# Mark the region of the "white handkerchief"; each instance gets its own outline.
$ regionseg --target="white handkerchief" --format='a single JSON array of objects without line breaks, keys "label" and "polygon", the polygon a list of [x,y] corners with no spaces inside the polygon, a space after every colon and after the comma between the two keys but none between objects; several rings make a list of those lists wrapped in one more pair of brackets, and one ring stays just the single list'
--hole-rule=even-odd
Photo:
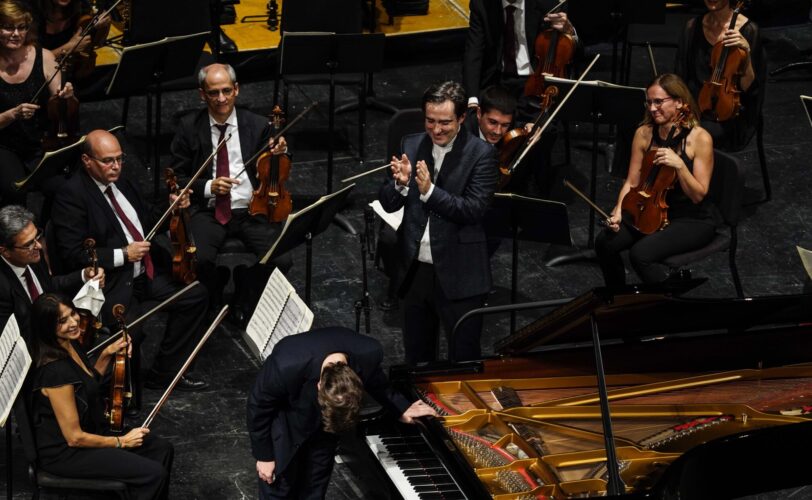
[{"label": "white handkerchief", "polygon": [[99,286],[99,281],[95,279],[92,279],[87,281],[77,294],[73,299],[73,303],[76,308],[88,310],[94,317],[98,316],[101,309],[105,301],[105,296]]}]

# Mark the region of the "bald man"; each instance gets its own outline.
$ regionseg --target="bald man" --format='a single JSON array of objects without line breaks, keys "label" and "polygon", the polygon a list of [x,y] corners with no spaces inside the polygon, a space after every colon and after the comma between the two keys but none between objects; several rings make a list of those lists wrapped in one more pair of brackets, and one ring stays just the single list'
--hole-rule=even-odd
[{"label": "bald man", "polygon": [[[160,212],[147,205],[134,184],[122,177],[125,161],[120,144],[115,136],[101,129],[88,133],[81,158],[83,168],[70,178],[56,196],[52,221],[55,230],[56,250],[62,266],[68,271],[79,270],[90,263],[82,245],[87,237],[95,239],[99,265],[106,271],[105,303],[101,316],[105,324],[115,323],[110,311],[114,304],[124,304],[128,317],[133,318],[156,302],[165,300],[181,288],[174,283],[168,266],[169,256],[156,245],[144,240],[160,216]],[[166,330],[157,355],[145,382],[148,388],[160,389],[167,386],[185,361],[202,335],[208,305],[206,291],[196,286],[166,308],[169,313]],[[177,386],[178,390],[195,391],[205,389],[208,383],[186,374]],[[142,332],[131,332],[137,344],[144,338]],[[181,205],[189,205],[186,199]]]},{"label": "bald man", "polygon": [[[193,185],[192,203],[194,208],[191,223],[197,249],[198,275],[210,290],[213,302],[219,302],[224,283],[216,283],[214,267],[215,260],[227,237],[240,239],[257,258],[262,258],[281,231],[281,223],[270,223],[265,216],[251,216],[247,211],[253,192],[259,186],[255,162],[245,163],[262,148],[270,144],[271,134],[268,118],[235,107],[240,90],[236,74],[231,66],[224,64],[213,64],[201,69],[198,75],[199,95],[207,108],[182,119],[171,146],[173,167],[178,174],[191,178],[223,138],[231,137],[223,148],[228,152],[217,155],[209,168]],[[233,305],[255,304],[273,266],[256,266],[239,276]],[[273,149],[273,154],[285,154],[287,147],[284,137],[280,137]],[[286,271],[290,266],[289,258],[272,262]],[[246,316],[250,311],[243,311]]]}]

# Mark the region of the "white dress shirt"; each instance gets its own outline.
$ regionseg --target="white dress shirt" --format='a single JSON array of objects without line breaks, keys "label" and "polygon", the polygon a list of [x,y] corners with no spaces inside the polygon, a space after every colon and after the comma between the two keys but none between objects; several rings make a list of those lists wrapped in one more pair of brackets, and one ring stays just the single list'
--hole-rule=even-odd
[{"label": "white dress shirt", "polygon": [[[233,186],[230,192],[232,209],[246,209],[253,194],[253,188],[247,173],[244,169],[243,158],[240,144],[239,129],[235,108],[223,124],[228,125],[225,137],[231,132],[231,137],[224,146],[228,150],[229,170],[229,177],[238,179],[242,183]],[[213,174],[211,179],[206,182],[204,196],[209,199],[208,205],[213,208],[215,201],[215,196],[212,192],[211,187],[212,181],[217,178],[216,167],[216,155],[214,156],[214,166],[211,170]],[[211,132],[212,152],[219,145],[220,134],[219,125],[213,117],[209,114],[209,120]]]},{"label": "white dress shirt", "polygon": [[[141,234],[142,238],[145,236],[139,217],[135,209],[117,187],[114,183],[111,183],[112,191],[117,201],[125,215]],[[101,183],[91,177],[93,181],[101,191],[103,197],[107,202],[120,225],[129,245],[134,241],[126,226],[118,215],[106,192],[108,186]],[[113,253],[114,259],[114,267],[121,267],[126,263],[123,249],[115,249]],[[137,277],[145,270],[141,261],[133,262],[134,268],[133,276]]]},{"label": "white dress shirt", "polygon": [[[425,203],[431,196],[435,187],[434,181],[438,178],[440,170],[442,166],[445,155],[450,152],[456,139],[456,135],[446,146],[439,146],[435,144],[432,145],[432,154],[434,161],[434,169],[432,183],[426,194],[420,194],[420,200]],[[431,253],[430,234],[430,217],[427,221],[426,227],[421,239],[418,255],[418,260],[425,263],[434,264]]]},{"label": "white dress shirt", "polygon": [[5,257],[1,257],[12,270],[18,279],[30,300],[31,298],[27,282],[23,275],[27,267],[28,268],[34,284],[40,295],[44,294],[44,290],[39,282],[35,272],[28,266],[22,268],[10,263]]}]

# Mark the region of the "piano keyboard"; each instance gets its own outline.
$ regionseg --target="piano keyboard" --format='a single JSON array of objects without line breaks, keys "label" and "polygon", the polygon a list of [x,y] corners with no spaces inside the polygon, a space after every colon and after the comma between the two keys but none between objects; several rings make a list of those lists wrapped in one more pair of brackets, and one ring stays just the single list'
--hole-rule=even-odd
[{"label": "piano keyboard", "polygon": [[466,497],[440,461],[434,454],[421,434],[407,435],[393,434],[366,435],[367,444],[401,495],[406,500],[464,500]]}]

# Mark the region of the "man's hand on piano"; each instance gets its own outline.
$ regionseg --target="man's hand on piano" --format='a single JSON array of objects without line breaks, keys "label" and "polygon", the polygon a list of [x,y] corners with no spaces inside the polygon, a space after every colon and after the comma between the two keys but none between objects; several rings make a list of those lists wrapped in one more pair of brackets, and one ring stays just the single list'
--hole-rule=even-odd
[{"label": "man's hand on piano", "polygon": [[256,466],[259,478],[266,483],[271,484],[274,479],[275,461],[257,461]]},{"label": "man's hand on piano", "polygon": [[421,400],[417,400],[402,414],[399,420],[404,423],[410,424],[414,423],[414,418],[426,416],[438,416],[435,410]]}]

